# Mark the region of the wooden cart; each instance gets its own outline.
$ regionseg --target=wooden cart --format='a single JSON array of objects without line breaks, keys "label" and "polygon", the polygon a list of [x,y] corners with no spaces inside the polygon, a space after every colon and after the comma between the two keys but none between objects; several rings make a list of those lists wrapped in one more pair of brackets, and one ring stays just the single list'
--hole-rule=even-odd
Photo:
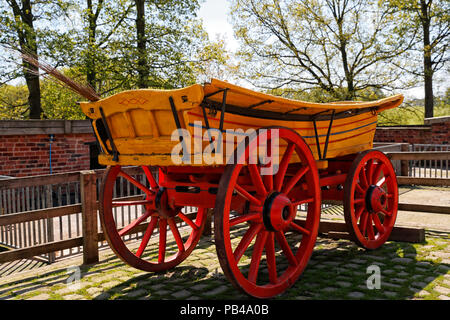
[{"label": "wooden cart", "polygon": [[[82,110],[90,119],[102,150],[98,162],[107,166],[100,194],[100,216],[103,229],[110,246],[123,261],[138,269],[159,272],[175,267],[187,258],[197,244],[207,219],[207,209],[214,208],[214,232],[217,254],[224,273],[237,288],[254,297],[267,298],[282,293],[295,282],[306,266],[313,250],[318,232],[322,200],[343,200],[346,225],[355,242],[366,249],[376,249],[387,240],[396,220],[398,199],[396,174],[388,158],[380,151],[371,150],[379,111],[400,106],[404,96],[398,95],[372,102],[340,102],[324,104],[297,101],[260,93],[214,79],[210,83],[168,91],[147,89],[126,91],[95,102],[81,103]],[[130,200],[117,198],[117,189],[124,180],[141,190],[142,194]],[[136,211],[139,217],[122,228],[117,228],[118,210]],[[125,235],[140,229],[143,235],[138,246],[125,241]],[[138,166],[147,181],[139,180],[126,170],[125,166]],[[187,214],[183,207],[196,206],[195,213]],[[157,241],[150,241],[152,234],[158,232]],[[178,221],[185,222],[181,228]]]}]

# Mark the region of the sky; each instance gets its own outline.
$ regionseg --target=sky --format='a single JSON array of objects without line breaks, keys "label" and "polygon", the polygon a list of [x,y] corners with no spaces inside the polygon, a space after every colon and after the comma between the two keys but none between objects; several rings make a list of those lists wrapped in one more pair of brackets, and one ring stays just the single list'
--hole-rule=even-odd
[{"label": "sky", "polygon": [[[215,39],[216,35],[218,34],[225,38],[227,44],[227,48],[232,51],[236,51],[238,47],[237,41],[234,37],[233,29],[228,17],[229,11],[229,2],[226,0],[205,0],[200,9],[197,15],[203,20],[203,24],[211,39]],[[424,95],[422,86],[421,87],[408,90],[405,90],[405,94],[418,98],[423,98]]]},{"label": "sky", "polygon": [[225,0],[206,0],[201,6],[198,15],[203,21],[204,26],[206,30],[209,34],[211,39],[215,39],[216,35],[219,34],[227,40],[227,46],[229,50],[234,51],[237,49],[237,42],[233,35],[233,30],[228,18],[229,6],[229,2]]}]

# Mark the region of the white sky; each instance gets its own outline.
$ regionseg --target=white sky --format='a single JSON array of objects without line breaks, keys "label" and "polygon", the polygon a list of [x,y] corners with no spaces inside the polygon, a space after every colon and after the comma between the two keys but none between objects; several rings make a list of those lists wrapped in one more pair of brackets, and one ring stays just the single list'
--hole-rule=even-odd
[{"label": "white sky", "polygon": [[224,37],[227,43],[227,48],[232,51],[235,51],[237,48],[237,42],[234,38],[232,26],[228,21],[229,5],[228,1],[224,0],[205,0],[200,9],[198,15],[203,21],[204,27],[209,34],[211,40],[215,39],[217,34]]}]

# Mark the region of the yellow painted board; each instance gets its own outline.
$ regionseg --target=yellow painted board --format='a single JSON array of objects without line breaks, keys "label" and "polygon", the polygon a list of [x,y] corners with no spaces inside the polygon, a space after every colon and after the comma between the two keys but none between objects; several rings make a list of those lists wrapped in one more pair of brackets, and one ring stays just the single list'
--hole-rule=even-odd
[{"label": "yellow painted board", "polygon": [[[119,153],[119,162],[114,162],[111,155],[103,154],[98,158],[101,164],[119,163],[123,165],[173,165],[169,154],[179,143],[177,138],[171,138],[172,134],[178,130],[174,119],[169,97],[173,99],[182,128],[187,130],[192,137],[187,146],[189,151],[199,154],[199,150],[194,149],[194,138],[200,133],[201,137],[206,137],[203,111],[200,106],[206,97],[217,102],[222,102],[223,89],[227,89],[227,104],[244,108],[259,104],[254,110],[274,111],[279,113],[288,112],[295,114],[317,114],[318,112],[334,110],[338,112],[366,108],[360,114],[334,119],[329,138],[326,158],[332,158],[362,151],[372,148],[376,125],[378,111],[397,106],[403,101],[403,95],[398,95],[372,102],[338,102],[323,104],[292,100],[265,94],[213,79],[210,83],[172,90],[141,89],[125,91],[95,102],[85,102],[80,104],[84,113],[93,120],[94,131],[104,151],[112,149],[110,141],[100,137],[102,119],[100,109],[102,110],[115,145]],[[281,126],[293,129],[303,137],[318,161],[319,155],[313,121],[290,121],[266,119],[255,116],[245,116],[225,112],[223,129],[225,151],[227,147],[233,150],[238,142],[249,130],[273,126]],[[323,157],[330,120],[316,121],[320,150]],[[208,114],[209,128],[219,128],[221,111],[214,115]],[[200,153],[208,145],[209,141],[201,141]]]}]

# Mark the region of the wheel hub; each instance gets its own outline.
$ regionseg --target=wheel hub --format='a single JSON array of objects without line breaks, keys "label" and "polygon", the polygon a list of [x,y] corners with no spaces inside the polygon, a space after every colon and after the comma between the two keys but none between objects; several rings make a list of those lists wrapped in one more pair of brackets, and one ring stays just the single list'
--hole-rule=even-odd
[{"label": "wheel hub", "polygon": [[387,198],[386,193],[381,187],[375,185],[371,185],[368,189],[366,196],[366,208],[367,206],[369,212],[373,213],[377,213],[379,212],[386,207]]},{"label": "wheel hub", "polygon": [[157,192],[154,201],[156,210],[155,211],[162,217],[167,218],[171,218],[177,215],[178,211],[174,209],[171,208],[168,203],[168,196],[166,190],[166,188],[162,187],[160,187]]},{"label": "wheel hub", "polygon": [[283,194],[278,192],[274,192],[267,197],[264,204],[263,211],[263,221],[265,226],[267,230],[274,231],[279,231],[288,229],[290,224],[295,216],[295,211],[291,201],[287,196]]}]

